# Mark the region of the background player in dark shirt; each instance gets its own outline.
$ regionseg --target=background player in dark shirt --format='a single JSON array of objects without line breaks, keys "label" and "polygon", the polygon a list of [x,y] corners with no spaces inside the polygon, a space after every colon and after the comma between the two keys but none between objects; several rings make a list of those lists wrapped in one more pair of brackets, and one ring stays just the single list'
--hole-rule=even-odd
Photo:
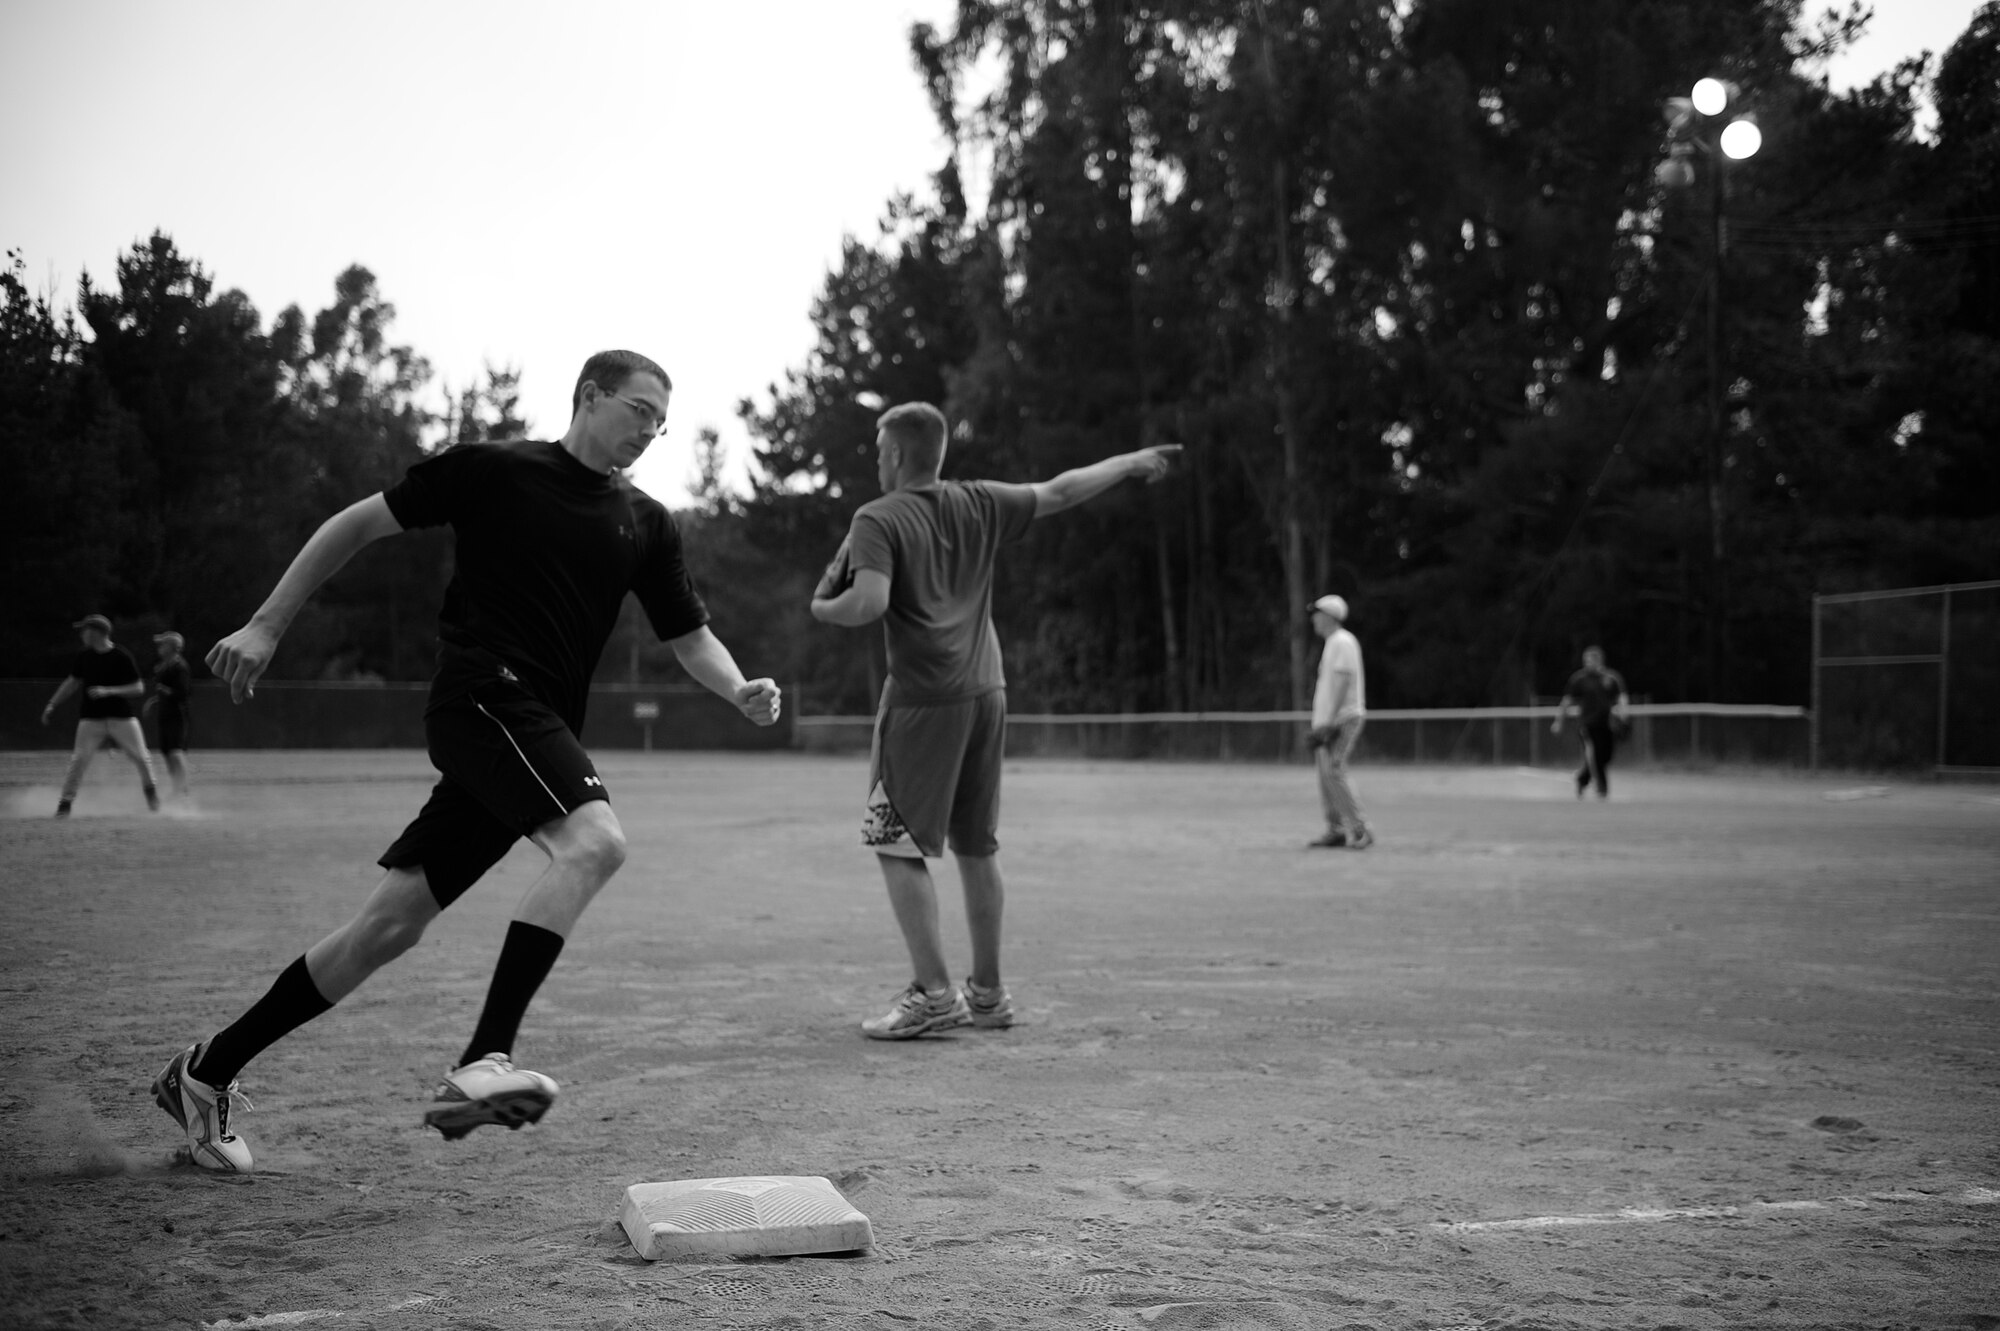
[{"label": "background player in dark shirt", "polygon": [[185,798],[189,793],[187,758],[192,676],[183,654],[184,638],[177,632],[169,630],[155,635],[153,640],[160,655],[153,669],[154,691],[146,698],[142,711],[155,715],[159,750],[167,766],[176,798]]},{"label": "background player in dark shirt", "polygon": [[309,948],[235,1024],[176,1055],[153,1085],[157,1101],[184,1126],[194,1161],[207,1169],[248,1171],[252,1154],[228,1123],[239,1069],[256,1054],[349,994],[374,971],[412,947],[433,920],[525,835],[551,860],[514,914],[476,1030],[424,1117],[450,1139],[488,1122],[515,1127],[543,1116],[558,1091],[552,1078],[512,1066],[511,1053],[521,1017],[584,908],[624,861],[625,841],[601,780],[579,742],[589,681],[628,590],[638,596],[654,627],[692,676],[762,726],[778,719],[779,691],[769,679],[747,681],[713,633],[682,562],[678,532],[664,509],[621,477],[664,428],[671,386],[664,370],[636,352],[603,352],[587,360],[576,386],[570,427],[561,442],[463,446],[415,465],[402,482],[335,515],[310,539],[250,623],[215,646],[206,659],[237,701],[251,696],[283,633],[311,593],[366,544],[412,526],[450,524],[455,533],[456,567],[440,615],[440,662],[425,715],[428,750],[442,776],[417,818],[379,859],[387,873],[353,920]]},{"label": "background player in dark shirt", "polygon": [[1551,728],[1552,733],[1559,733],[1573,706],[1579,713],[1582,726],[1583,764],[1575,775],[1578,799],[1594,781],[1600,799],[1608,797],[1608,770],[1616,745],[1617,732],[1625,724],[1626,686],[1621,676],[1606,667],[1601,647],[1592,646],[1583,651],[1583,666],[1571,676]]},{"label": "background player in dark shirt", "polygon": [[74,624],[85,648],[75,657],[68,674],[43,710],[41,722],[48,725],[56,708],[80,689],[79,721],[55,816],[61,819],[70,815],[73,800],[98,749],[108,742],[123,751],[139,770],[147,806],[157,811],[160,801],[135,706],[145,691],[136,662],[128,652],[112,643],[110,619],[93,613]]}]

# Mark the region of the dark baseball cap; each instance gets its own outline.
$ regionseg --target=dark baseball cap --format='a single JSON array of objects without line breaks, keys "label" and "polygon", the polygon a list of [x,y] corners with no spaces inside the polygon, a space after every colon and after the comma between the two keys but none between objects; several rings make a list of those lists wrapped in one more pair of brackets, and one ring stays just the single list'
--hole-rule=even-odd
[{"label": "dark baseball cap", "polygon": [[112,631],[112,623],[105,615],[93,613],[73,623],[72,627],[76,629],[95,628],[108,634]]}]

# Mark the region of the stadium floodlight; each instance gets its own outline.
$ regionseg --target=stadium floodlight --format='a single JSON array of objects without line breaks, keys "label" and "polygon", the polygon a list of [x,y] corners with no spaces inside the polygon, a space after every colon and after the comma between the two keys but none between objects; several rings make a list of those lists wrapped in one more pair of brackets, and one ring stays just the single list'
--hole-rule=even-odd
[{"label": "stadium floodlight", "polygon": [[1743,160],[1754,156],[1761,146],[1762,138],[1760,129],[1752,118],[1744,117],[1734,121],[1724,128],[1719,139],[1719,146],[1723,154],[1732,160]]},{"label": "stadium floodlight", "polygon": [[1706,116],[1719,115],[1726,109],[1730,100],[1730,87],[1722,81],[1712,77],[1704,77],[1693,86],[1691,100],[1696,110]]}]

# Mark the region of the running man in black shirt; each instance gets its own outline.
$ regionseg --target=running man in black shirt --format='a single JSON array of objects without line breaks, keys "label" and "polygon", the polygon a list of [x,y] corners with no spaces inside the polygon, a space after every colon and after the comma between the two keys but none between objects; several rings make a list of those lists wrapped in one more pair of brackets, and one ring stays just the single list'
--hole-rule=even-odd
[{"label": "running man in black shirt", "polygon": [[77,729],[55,816],[69,817],[75,795],[97,752],[107,741],[119,748],[138,768],[148,808],[158,811],[159,799],[135,704],[145,692],[137,664],[130,653],[112,643],[110,619],[93,613],[74,624],[85,647],[74,659],[68,674],[43,710],[41,722],[48,725],[56,708],[73,693],[82,691]]},{"label": "running man in black shirt", "polygon": [[1551,728],[1552,733],[1559,733],[1572,707],[1578,710],[1582,726],[1583,764],[1574,776],[1579,800],[1594,781],[1599,798],[1608,798],[1608,770],[1616,745],[1617,729],[1623,726],[1627,692],[1622,676],[1606,667],[1602,649],[1593,645],[1583,652],[1583,666],[1571,676]]},{"label": "running man in black shirt", "polygon": [[168,769],[176,799],[185,799],[189,793],[186,755],[191,693],[191,673],[183,655],[184,639],[180,633],[169,630],[153,636],[160,657],[153,668],[154,686],[141,711],[156,713],[158,745]]},{"label": "running man in black shirt", "polygon": [[206,660],[237,701],[251,696],[284,631],[312,592],[366,544],[411,527],[448,524],[455,530],[456,564],[440,615],[440,662],[425,715],[429,753],[441,776],[425,807],[378,861],[388,872],[353,920],[310,947],[236,1023],[175,1056],[154,1083],[155,1100],[183,1125],[195,1163],[213,1170],[248,1171],[252,1153],[228,1123],[239,1071],[256,1054],[344,998],[377,969],[415,945],[429,924],[525,835],[551,860],[515,911],[477,1027],[424,1118],[451,1140],[482,1124],[518,1125],[540,1120],[558,1093],[553,1079],[512,1066],[511,1054],[522,1015],[585,907],[623,863],[626,843],[602,782],[579,742],[590,677],[628,591],[637,595],[653,626],[691,675],[761,726],[777,720],[780,693],[770,679],[747,680],[707,626],[707,613],[686,572],[676,525],[662,507],[621,477],[664,427],[672,384],[658,365],[633,352],[592,355],[578,377],[569,429],[561,442],[459,446],[412,467],[402,482],[335,515],[311,538],[251,622],[216,645]]}]

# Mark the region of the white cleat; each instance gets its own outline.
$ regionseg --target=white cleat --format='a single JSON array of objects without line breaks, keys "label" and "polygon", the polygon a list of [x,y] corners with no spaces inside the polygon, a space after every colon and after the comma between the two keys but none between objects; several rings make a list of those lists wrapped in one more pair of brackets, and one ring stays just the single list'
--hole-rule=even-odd
[{"label": "white cleat", "polygon": [[195,1166],[216,1172],[250,1173],[254,1165],[249,1144],[230,1130],[231,1105],[254,1108],[235,1080],[219,1089],[192,1077],[187,1070],[203,1047],[194,1044],[171,1059],[151,1087],[157,1104],[179,1122],[187,1135],[187,1156]]},{"label": "white cleat", "polygon": [[491,1053],[447,1073],[439,1084],[433,1106],[423,1114],[425,1124],[438,1129],[446,1140],[460,1139],[476,1127],[489,1124],[503,1125],[512,1130],[539,1121],[554,1103],[559,1084],[544,1074],[515,1068],[508,1053]]}]

